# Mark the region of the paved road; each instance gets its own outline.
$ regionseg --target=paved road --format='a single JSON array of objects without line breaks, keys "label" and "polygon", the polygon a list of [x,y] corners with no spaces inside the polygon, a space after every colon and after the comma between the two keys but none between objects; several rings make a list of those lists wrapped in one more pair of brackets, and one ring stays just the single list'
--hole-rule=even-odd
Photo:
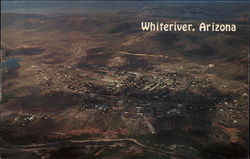
[{"label": "paved road", "polygon": [[50,143],[42,144],[21,145],[14,145],[4,146],[0,146],[0,152],[11,153],[20,152],[24,152],[37,151],[46,149],[49,150],[56,149],[61,147],[70,146],[92,145],[110,145],[119,142],[126,142],[137,145],[138,146],[155,152],[158,153],[169,156],[176,156],[181,157],[187,159],[194,159],[194,158],[183,155],[172,153],[174,152],[165,151],[155,148],[147,146],[139,142],[135,139],[131,138],[117,139],[112,139],[100,138],[102,139],[88,140],[71,140],[67,141]]}]

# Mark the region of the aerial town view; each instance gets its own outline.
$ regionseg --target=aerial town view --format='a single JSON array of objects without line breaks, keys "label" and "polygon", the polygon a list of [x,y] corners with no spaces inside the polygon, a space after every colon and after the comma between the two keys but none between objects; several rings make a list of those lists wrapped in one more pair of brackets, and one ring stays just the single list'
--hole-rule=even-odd
[{"label": "aerial town view", "polygon": [[[68,1],[3,1],[1,13],[1,93],[0,116],[0,159],[248,159],[249,107],[248,78],[249,26],[249,2],[165,2],[107,1],[103,2],[99,1],[72,2]],[[142,29],[142,22],[162,23],[167,24],[188,24],[190,30],[176,31],[173,26],[171,32],[162,25],[162,30],[146,31]],[[227,24],[229,30],[221,30],[215,31],[217,24]],[[199,24],[211,24],[207,31],[199,31]]]}]

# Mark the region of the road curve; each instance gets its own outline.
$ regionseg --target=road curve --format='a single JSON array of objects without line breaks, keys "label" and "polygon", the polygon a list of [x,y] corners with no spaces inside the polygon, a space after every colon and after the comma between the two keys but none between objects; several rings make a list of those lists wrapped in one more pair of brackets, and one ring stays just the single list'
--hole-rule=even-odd
[{"label": "road curve", "polygon": [[70,146],[92,145],[108,145],[113,144],[119,142],[128,142],[136,145],[143,148],[165,155],[175,156],[182,157],[186,159],[195,159],[192,157],[187,156],[179,154],[178,154],[171,152],[158,149],[153,147],[147,146],[141,143],[135,139],[131,138],[121,138],[113,139],[103,138],[99,138],[101,139],[85,140],[70,140],[66,141],[49,143],[41,144],[21,145],[10,145],[0,146],[0,153],[7,153],[24,152],[37,151],[46,149],[49,150],[56,149],[61,147]]}]

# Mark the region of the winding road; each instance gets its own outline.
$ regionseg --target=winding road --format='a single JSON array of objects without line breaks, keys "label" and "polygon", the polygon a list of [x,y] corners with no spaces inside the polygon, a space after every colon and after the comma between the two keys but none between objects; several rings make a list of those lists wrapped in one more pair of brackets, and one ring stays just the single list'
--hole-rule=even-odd
[{"label": "winding road", "polygon": [[0,153],[8,153],[25,152],[38,151],[46,149],[47,150],[57,149],[58,148],[68,146],[73,146],[92,145],[108,145],[120,142],[125,142],[129,143],[134,144],[142,148],[153,151],[157,153],[158,153],[169,156],[175,156],[182,157],[186,159],[196,159],[194,158],[189,156],[178,154],[172,152],[166,151],[161,150],[153,147],[147,146],[141,143],[135,139],[131,138],[124,138],[112,139],[100,138],[102,139],[86,140],[70,140],[66,141],[49,143],[43,144],[20,145],[12,145],[0,146]]}]

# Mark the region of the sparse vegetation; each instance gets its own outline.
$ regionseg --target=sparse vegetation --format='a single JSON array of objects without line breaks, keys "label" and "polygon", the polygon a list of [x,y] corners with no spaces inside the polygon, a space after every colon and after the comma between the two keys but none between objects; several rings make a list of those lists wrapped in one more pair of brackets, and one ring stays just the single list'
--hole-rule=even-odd
[{"label": "sparse vegetation", "polygon": [[[55,158],[104,158],[115,159],[119,158],[144,159],[171,158],[171,154],[181,159],[184,153],[187,157],[202,158],[231,158],[240,159],[246,157],[248,125],[248,46],[248,27],[247,5],[241,4],[233,5],[229,3],[221,5],[217,4],[201,5],[197,4],[173,5],[167,5],[163,1],[153,7],[143,1],[139,9],[134,2],[127,2],[129,8],[115,8],[107,9],[103,6],[91,6],[97,9],[90,14],[81,13],[81,8],[78,14],[72,14],[72,10],[63,7],[55,16],[32,14],[6,13],[2,14],[2,47],[8,52],[3,54],[4,58],[15,58],[19,59],[18,67],[8,68],[3,68],[3,96],[0,108],[0,158]],[[140,22],[146,19],[153,21],[173,22],[178,21],[199,24],[202,18],[205,22],[213,20],[223,23],[235,23],[238,27],[237,32],[220,32],[216,33],[208,32],[144,32],[140,30]],[[33,152],[14,152],[20,149],[29,150],[34,147]],[[26,147],[14,146],[27,143]],[[5,151],[9,147],[13,152]],[[44,143],[48,143],[45,147],[40,146]],[[104,141],[111,138],[115,141]],[[118,140],[127,138],[131,140]]]}]

